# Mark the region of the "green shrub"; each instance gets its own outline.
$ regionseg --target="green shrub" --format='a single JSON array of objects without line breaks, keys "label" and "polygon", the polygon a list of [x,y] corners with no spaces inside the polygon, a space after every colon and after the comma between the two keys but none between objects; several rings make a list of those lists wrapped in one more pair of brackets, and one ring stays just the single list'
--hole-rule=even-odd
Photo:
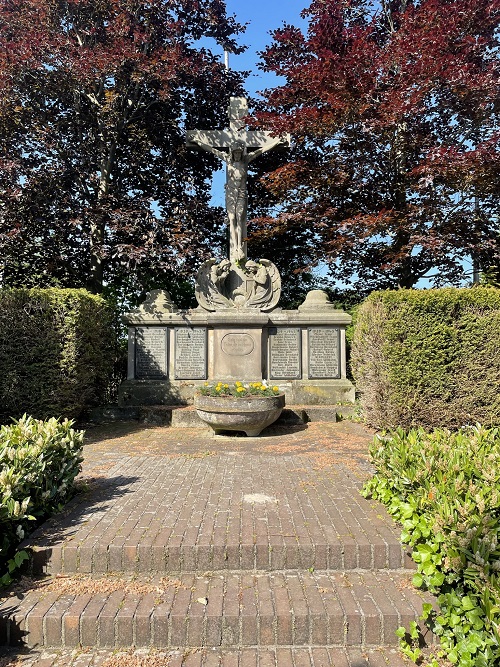
[{"label": "green shrub", "polygon": [[402,290],[373,293],[358,310],[351,362],[357,389],[361,394],[361,403],[368,423],[380,428],[423,426],[427,428],[442,427],[456,428],[468,424],[481,423],[489,425],[500,424],[500,356],[498,349],[500,338],[500,290],[493,288],[450,289],[428,290]]},{"label": "green shrub", "polygon": [[45,422],[25,416],[10,426],[0,427],[0,583],[9,583],[9,575],[3,572],[8,565],[11,572],[23,557],[15,556],[13,551],[28,531],[30,522],[41,520],[60,507],[71,495],[73,482],[80,469],[82,458],[82,442],[84,433],[73,430],[71,421],[65,420],[61,422],[53,418]]},{"label": "green shrub", "polygon": [[439,613],[432,612],[431,605],[424,605],[424,617],[431,628],[438,635],[447,658],[460,667],[498,667],[500,663],[500,456],[500,429],[487,429],[476,425],[453,433],[448,430],[437,430],[429,434],[422,429],[405,432],[401,429],[375,439],[370,452],[378,472],[365,486],[363,494],[382,501],[392,515],[403,524],[402,540],[412,547],[417,570],[413,580],[417,587],[425,587],[438,594]]},{"label": "green shrub", "polygon": [[6,289],[0,291],[0,420],[6,421],[27,413],[39,418],[58,416],[77,418],[85,407],[99,404],[103,400],[112,374],[116,345],[116,338],[112,308],[102,299],[83,290],[55,289]]}]

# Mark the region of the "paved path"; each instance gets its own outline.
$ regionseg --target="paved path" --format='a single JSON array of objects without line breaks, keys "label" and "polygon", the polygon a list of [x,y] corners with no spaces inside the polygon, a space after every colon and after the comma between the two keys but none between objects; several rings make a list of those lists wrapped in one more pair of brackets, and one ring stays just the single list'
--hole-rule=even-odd
[{"label": "paved path", "polygon": [[277,426],[258,438],[211,436],[203,429],[155,427],[126,423],[91,428],[87,435],[81,491],[62,512],[44,525],[28,540],[34,552],[34,573],[48,576],[24,581],[0,603],[0,644],[19,642],[34,649],[26,654],[10,652],[6,664],[17,656],[25,666],[114,665],[110,650],[124,648],[119,665],[221,665],[225,667],[356,667],[404,664],[396,652],[395,628],[418,617],[423,599],[410,585],[412,564],[400,545],[397,528],[380,504],[363,499],[358,490],[371,471],[366,452],[372,435],[357,423],[316,423],[300,426]]}]

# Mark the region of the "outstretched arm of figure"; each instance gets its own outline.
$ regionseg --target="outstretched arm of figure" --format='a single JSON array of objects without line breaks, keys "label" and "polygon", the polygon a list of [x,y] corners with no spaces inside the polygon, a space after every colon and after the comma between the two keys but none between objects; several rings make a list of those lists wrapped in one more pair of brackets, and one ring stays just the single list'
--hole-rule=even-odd
[{"label": "outstretched arm of figure", "polygon": [[282,137],[276,137],[268,142],[263,146],[252,152],[247,154],[247,162],[249,163],[251,162],[264,153],[272,149],[281,144],[286,145],[286,140]]},{"label": "outstretched arm of figure", "polygon": [[212,153],[219,158],[225,162],[229,162],[229,154],[223,151],[221,151],[210,145],[197,140],[191,140],[187,145],[188,147],[193,148],[200,148],[204,150]]}]

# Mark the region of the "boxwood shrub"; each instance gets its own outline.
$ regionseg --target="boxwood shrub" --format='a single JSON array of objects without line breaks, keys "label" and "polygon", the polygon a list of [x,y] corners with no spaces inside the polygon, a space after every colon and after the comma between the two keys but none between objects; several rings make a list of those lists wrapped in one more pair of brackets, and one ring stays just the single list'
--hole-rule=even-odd
[{"label": "boxwood shrub", "polygon": [[41,520],[59,508],[72,494],[74,480],[79,471],[82,458],[82,448],[83,432],[74,431],[71,420],[59,421],[53,418],[45,422],[24,416],[12,425],[0,427],[0,585],[9,583],[11,574],[26,556],[23,552],[16,553],[15,549],[27,533]]},{"label": "boxwood shrub", "polygon": [[351,365],[367,423],[380,428],[423,426],[427,428],[442,427],[457,428],[466,424],[500,425],[500,289],[475,287],[470,289],[403,290],[372,293],[359,309],[352,349]]},{"label": "boxwood shrub", "polygon": [[[391,513],[403,525],[402,541],[410,545],[418,569],[412,581],[418,587],[425,587],[436,593],[439,610],[435,612],[430,604],[424,604],[423,618],[440,639],[444,654],[450,662],[458,667],[500,667],[500,429],[471,426],[453,432],[440,428],[428,433],[422,429],[396,430],[376,438],[371,449],[372,458],[377,470],[376,474],[365,486],[363,494],[382,501]],[[418,646],[410,646],[402,627],[398,635],[403,638],[404,652],[420,663],[422,657]],[[429,664],[437,667],[438,663],[434,658]]]},{"label": "boxwood shrub", "polygon": [[0,420],[5,423],[26,413],[38,418],[59,417],[78,418],[85,406],[97,405],[104,397],[113,369],[116,346],[116,338],[112,308],[100,297],[81,289],[18,289],[0,290]]}]

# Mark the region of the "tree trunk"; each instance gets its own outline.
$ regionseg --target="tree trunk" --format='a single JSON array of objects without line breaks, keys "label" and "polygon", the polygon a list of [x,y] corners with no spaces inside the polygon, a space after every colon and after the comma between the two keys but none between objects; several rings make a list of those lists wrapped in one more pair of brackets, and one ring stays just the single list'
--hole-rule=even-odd
[{"label": "tree trunk", "polygon": [[90,228],[90,268],[87,286],[89,291],[95,294],[101,293],[103,288],[104,270],[104,266],[101,254],[104,242],[105,230],[105,224],[103,220],[96,222],[92,222]]},{"label": "tree trunk", "polygon": [[[398,216],[405,216],[407,205],[406,176],[407,163],[405,134],[407,130],[407,123],[403,121],[396,125],[394,147],[395,180],[394,199],[395,210]],[[413,287],[416,281],[412,268],[412,259],[411,254],[406,254],[405,259],[401,261],[401,266],[398,272],[398,283],[401,288],[409,288]],[[410,236],[405,230],[405,225],[400,225],[397,233],[394,239],[393,248],[400,250],[410,244]]]},{"label": "tree trunk", "polygon": [[96,218],[91,222],[90,229],[90,268],[88,282],[88,290],[97,294],[102,292],[104,276],[104,264],[102,254],[105,239],[106,219],[106,215],[101,209],[109,193],[112,171],[114,166],[116,153],[116,141],[113,141],[109,149],[107,156],[101,161],[101,169],[97,199],[97,213]]}]

